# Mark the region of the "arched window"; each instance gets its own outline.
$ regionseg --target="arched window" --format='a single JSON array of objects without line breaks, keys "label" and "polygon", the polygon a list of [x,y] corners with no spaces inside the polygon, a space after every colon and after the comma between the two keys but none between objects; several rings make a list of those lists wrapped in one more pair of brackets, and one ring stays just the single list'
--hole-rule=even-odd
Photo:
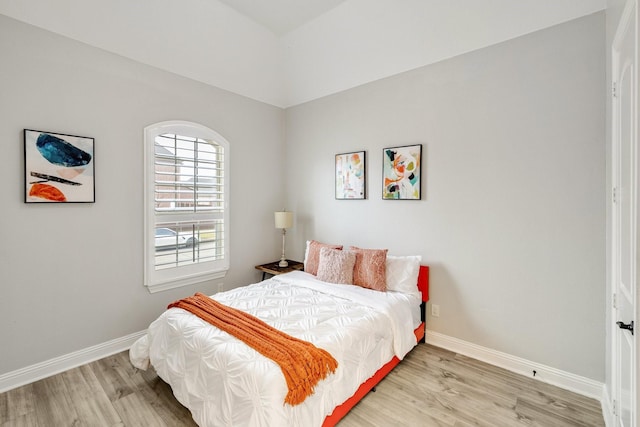
[{"label": "arched window", "polygon": [[170,121],[154,124],[145,128],[145,284],[151,293],[223,277],[229,267],[229,211],[228,207],[229,183],[229,143],[213,130],[195,123],[180,121]]}]

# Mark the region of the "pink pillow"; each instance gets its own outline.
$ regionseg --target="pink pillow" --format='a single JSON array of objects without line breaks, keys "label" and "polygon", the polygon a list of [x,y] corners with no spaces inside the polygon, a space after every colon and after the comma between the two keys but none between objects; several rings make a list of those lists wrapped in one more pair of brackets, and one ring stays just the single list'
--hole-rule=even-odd
[{"label": "pink pillow", "polygon": [[317,278],[325,282],[340,284],[353,284],[353,274],[356,257],[355,252],[344,251],[323,247],[320,249],[319,264],[317,274]]},{"label": "pink pillow", "polygon": [[325,247],[333,249],[342,250],[343,246],[341,245],[334,245],[321,243],[315,240],[307,241],[307,245],[304,263],[304,271],[314,275],[317,275],[320,254],[320,248]]},{"label": "pink pillow", "polygon": [[366,288],[382,291],[386,291],[386,261],[387,249],[363,249],[351,246],[350,251],[355,252],[356,256],[353,278],[353,284]]}]

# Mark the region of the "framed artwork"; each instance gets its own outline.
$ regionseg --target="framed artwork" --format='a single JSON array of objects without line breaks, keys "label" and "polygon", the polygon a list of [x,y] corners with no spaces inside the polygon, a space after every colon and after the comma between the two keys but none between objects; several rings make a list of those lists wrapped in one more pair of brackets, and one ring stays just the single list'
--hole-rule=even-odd
[{"label": "framed artwork", "polygon": [[366,179],[365,150],[356,152],[337,154],[335,157],[335,198],[339,200],[353,200],[366,198]]},{"label": "framed artwork", "polygon": [[405,146],[386,148],[383,149],[383,185],[382,198],[390,200],[421,200],[421,174],[422,152],[422,144]]},{"label": "framed artwork", "polygon": [[24,129],[25,175],[25,203],[95,203],[94,158],[94,140],[93,138]]}]

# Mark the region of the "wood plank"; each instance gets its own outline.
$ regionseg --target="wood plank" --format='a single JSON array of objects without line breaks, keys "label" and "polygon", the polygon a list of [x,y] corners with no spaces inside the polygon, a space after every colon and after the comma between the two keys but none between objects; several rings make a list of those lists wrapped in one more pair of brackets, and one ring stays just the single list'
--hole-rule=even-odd
[{"label": "wood plank", "polygon": [[87,425],[92,425],[111,426],[122,425],[122,421],[111,403],[109,398],[99,382],[90,366],[86,365],[67,371],[61,374],[69,393],[70,397],[75,404],[76,411],[82,424]]},{"label": "wood plank", "polygon": [[70,397],[63,380],[62,375],[56,375],[34,383],[35,406],[38,422],[43,425],[58,426],[71,425],[79,425],[79,417],[75,408],[75,404]]},{"label": "wood plank", "polygon": [[17,388],[4,393],[0,394],[0,421],[7,420],[17,419],[25,415],[35,413],[34,396],[34,389],[32,384],[28,384]]},{"label": "wood plank", "polygon": [[0,423],[0,427],[39,427],[44,425],[39,423],[35,412],[30,412],[30,413],[22,415],[2,423]]},{"label": "wood plank", "polygon": [[168,427],[186,427],[188,426],[197,427],[197,425],[193,420],[190,411],[178,402],[174,396],[170,386],[160,379],[155,372],[152,367],[145,371],[140,371],[131,378],[136,382],[139,395],[150,403]]},{"label": "wood plank", "polygon": [[[456,373],[468,381],[475,381],[474,386],[483,389],[485,393],[491,394],[491,400],[497,401],[499,395],[514,396],[550,410],[554,410],[558,416],[567,419],[577,420],[588,424],[599,425],[596,420],[602,421],[602,412],[600,403],[595,400],[506,370],[498,368],[465,356],[455,355],[454,359],[444,360],[447,366],[455,366]],[[438,352],[442,355],[441,349],[437,349]]]},{"label": "wood plank", "polygon": [[563,407],[555,405],[541,405],[535,402],[530,401],[525,398],[522,398],[517,401],[516,411],[520,414],[534,420],[535,425],[545,426],[559,423],[561,421],[563,425],[572,426],[600,426],[604,427],[604,421],[590,414],[577,412],[568,407]]},{"label": "wood plank", "polygon": [[111,402],[113,402],[134,392],[136,386],[129,380],[129,376],[124,373],[120,368],[121,364],[119,360],[112,356],[90,363],[89,365],[101,386]]},{"label": "wood plank", "polygon": [[[411,386],[407,388],[389,376],[380,383],[375,392],[370,393],[345,418],[350,420],[353,414],[365,419],[372,423],[380,423],[380,425],[418,425],[453,426],[457,419],[446,411],[440,410],[439,403],[428,394],[416,393]],[[397,408],[403,408],[399,412]]]},{"label": "wood plank", "polygon": [[[530,378],[427,344],[421,344],[409,353],[401,363],[384,379],[378,384],[376,392],[371,392],[339,423],[339,427],[400,426],[408,425],[445,427],[496,426],[561,426],[602,427],[604,423],[599,402]],[[0,394],[0,427],[18,426],[43,427],[63,425],[196,427],[188,410],[176,400],[170,387],[159,378],[154,370],[140,371],[132,366],[125,351],[41,381]]]},{"label": "wood plank", "polygon": [[127,427],[146,427],[150,426],[159,427],[166,427],[166,425],[160,416],[155,411],[152,405],[151,405],[137,394],[135,393],[131,393],[118,399],[113,403],[121,418]]},{"label": "wood plank", "polygon": [[9,419],[9,408],[8,399],[9,393],[14,390],[11,390],[8,392],[0,394],[0,420],[7,419]]},{"label": "wood plank", "polygon": [[[403,362],[380,383],[376,393],[369,393],[344,420],[345,425],[358,425],[347,421],[352,415],[359,420],[367,420],[359,425],[375,424],[387,406],[400,413],[412,412],[421,414],[422,425],[437,425],[474,426],[516,426],[520,425],[569,426],[602,426],[603,422],[599,402],[484,363],[430,345],[421,345],[408,354]],[[551,391],[552,398],[539,390]]]},{"label": "wood plank", "polygon": [[[477,371],[481,371],[498,378],[507,386],[511,386],[515,383],[519,384],[518,389],[513,392],[529,392],[532,397],[541,393],[552,399],[561,399],[566,396],[571,396],[571,400],[576,404],[579,404],[584,410],[593,409],[595,400],[589,397],[583,396],[537,380],[531,377],[527,377],[504,369],[489,370],[486,368],[492,366],[483,362],[461,355],[455,355],[456,360],[464,360],[464,365],[471,368],[472,366]],[[599,404],[596,412],[601,413]]]}]

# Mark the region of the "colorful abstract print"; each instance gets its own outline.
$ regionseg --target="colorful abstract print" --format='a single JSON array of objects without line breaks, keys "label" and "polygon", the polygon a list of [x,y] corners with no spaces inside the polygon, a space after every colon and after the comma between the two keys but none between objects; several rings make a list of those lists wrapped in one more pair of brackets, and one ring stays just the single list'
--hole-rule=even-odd
[{"label": "colorful abstract print", "polygon": [[421,154],[422,144],[417,145],[383,149],[383,175],[384,179],[383,194],[383,199],[410,200],[419,200],[421,197]]},{"label": "colorful abstract print", "polygon": [[365,151],[336,155],[336,188],[335,195],[336,199],[365,199]]},{"label": "colorful abstract print", "polygon": [[26,202],[94,202],[93,157],[93,139],[41,132],[37,131],[25,130],[25,156]]}]

